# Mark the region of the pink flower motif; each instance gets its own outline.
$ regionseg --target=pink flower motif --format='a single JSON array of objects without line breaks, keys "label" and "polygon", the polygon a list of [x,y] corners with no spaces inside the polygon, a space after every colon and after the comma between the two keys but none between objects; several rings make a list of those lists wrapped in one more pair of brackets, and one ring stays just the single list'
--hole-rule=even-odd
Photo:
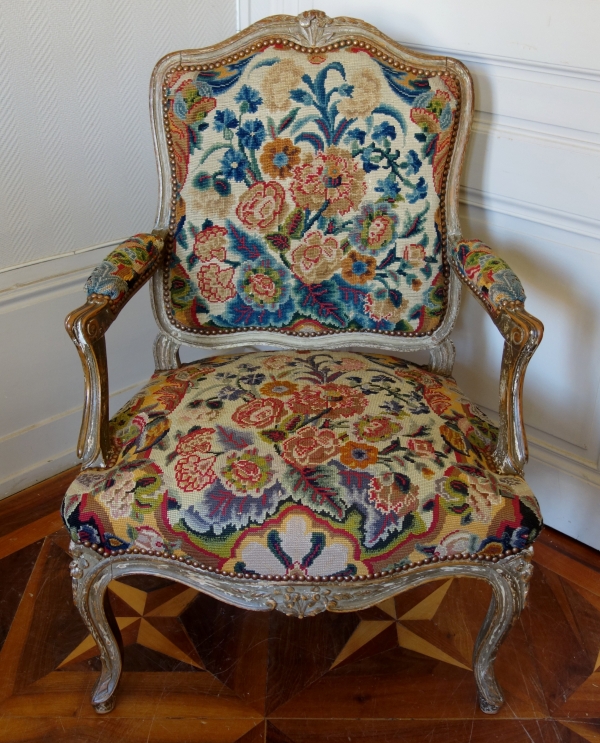
[{"label": "pink flower motif", "polygon": [[236,213],[241,222],[247,227],[253,229],[265,229],[275,226],[282,213],[285,202],[285,189],[275,181],[268,182],[259,182],[251,186],[240,198]]},{"label": "pink flower motif", "polygon": [[426,254],[425,248],[419,244],[406,245],[403,252],[403,258],[411,264],[415,268],[423,267]]},{"label": "pink flower motif", "polygon": [[175,466],[175,478],[178,486],[182,491],[187,492],[199,491],[210,485],[216,479],[216,475],[214,471],[214,465],[216,460],[216,456],[201,456],[198,454],[189,454],[191,455],[180,457]]},{"label": "pink flower motif", "polygon": [[165,545],[163,536],[160,533],[148,526],[139,526],[137,530],[136,538],[134,544],[137,548],[151,550],[163,550]]},{"label": "pink flower motif", "polygon": [[283,446],[282,456],[287,462],[299,464],[304,467],[324,464],[334,457],[339,453],[339,444],[336,434],[328,429],[316,429],[312,427],[305,427],[295,436],[287,440]]},{"label": "pink flower motif", "polygon": [[267,302],[274,297],[278,289],[278,288],[274,281],[266,274],[254,274],[249,277],[249,282],[253,294],[256,298],[260,298]]},{"label": "pink flower motif", "polygon": [[177,454],[184,455],[206,453],[210,451],[211,447],[211,437],[215,432],[215,428],[200,428],[185,435],[180,438],[176,448]]},{"label": "pink flower motif", "polygon": [[194,246],[194,252],[199,259],[206,262],[214,258],[220,261],[224,261],[226,257],[226,244],[227,230],[219,226],[212,226],[203,230],[196,235]]},{"label": "pink flower motif", "polygon": [[212,263],[207,265],[202,265],[199,270],[197,275],[200,293],[210,302],[223,302],[236,296],[236,290],[232,280],[235,268],[231,267],[222,270],[217,264]]},{"label": "pink flower motif", "polygon": [[283,402],[276,398],[257,398],[239,407],[232,415],[232,420],[240,426],[244,428],[258,428],[262,429],[274,425],[281,420],[285,411],[285,406]]},{"label": "pink flower motif", "polygon": [[357,208],[366,192],[367,188],[364,178],[364,171],[353,158],[350,152],[338,147],[331,147],[324,153],[322,152],[308,162],[294,168],[294,180],[291,187],[293,197],[297,205],[304,209],[319,210],[327,201],[328,204],[323,212],[325,216],[343,215]]},{"label": "pink flower motif", "polygon": [[335,238],[331,236],[325,236],[321,231],[317,230],[306,235],[302,243],[292,250],[290,254],[292,269],[297,276],[306,284],[316,284],[330,278],[340,266],[343,254]]}]

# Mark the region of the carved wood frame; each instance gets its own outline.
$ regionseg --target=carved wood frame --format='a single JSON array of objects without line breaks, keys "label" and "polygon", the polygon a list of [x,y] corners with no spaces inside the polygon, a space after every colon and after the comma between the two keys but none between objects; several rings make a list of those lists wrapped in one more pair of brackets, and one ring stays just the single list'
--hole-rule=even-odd
[{"label": "carved wood frame", "polygon": [[[361,582],[252,580],[247,576],[211,572],[188,560],[134,550],[108,557],[82,544],[71,544],[74,601],[101,651],[102,671],[91,700],[99,714],[112,710],[122,665],[120,651],[106,611],[105,592],[110,580],[133,573],[163,576],[237,606],[257,610],[278,610],[301,618],[323,611],[356,611],[425,582],[455,575],[486,580],[493,588],[492,602],[475,646],[473,662],[481,709],[495,714],[504,701],[494,675],[494,659],[500,643],[524,606],[532,570],[532,548],[493,559],[464,554],[454,561],[442,562],[435,558]],[[151,112],[160,179],[159,209],[155,228],[162,234],[172,228],[173,186],[169,165],[169,152],[162,114],[163,77],[174,66],[208,65],[221,58],[228,59],[263,38],[284,39],[303,48],[334,47],[341,39],[356,38],[411,68],[452,72],[461,86],[461,111],[454,150],[449,165],[445,199],[448,253],[462,237],[458,216],[459,179],[472,119],[473,94],[470,73],[457,59],[423,54],[404,48],[365,22],[347,18],[330,19],[319,11],[308,11],[297,17],[277,16],[259,22],[223,43],[198,51],[178,52],[164,57],[154,69],[151,86]],[[263,331],[251,331],[238,335],[198,336],[175,327],[167,316],[161,272],[155,270],[152,279],[152,306],[160,330],[154,348],[157,369],[172,369],[180,365],[178,351],[181,344],[218,348],[264,344],[297,349],[310,348],[333,349],[355,346],[397,351],[430,350],[430,369],[443,374],[451,374],[455,350],[449,337],[459,309],[461,279],[480,298],[476,288],[450,270],[447,309],[443,322],[430,336],[414,338],[371,333],[348,333],[318,337],[277,335]],[[67,317],[66,325],[81,357],[85,380],[84,414],[78,449],[84,468],[107,466],[110,462],[108,427],[108,380],[104,334],[123,306],[113,307],[107,297],[94,296]],[[483,303],[505,339],[500,388],[500,432],[495,458],[499,473],[521,473],[528,454],[522,415],[522,385],[527,364],[541,339],[543,326],[516,302],[494,309]],[[124,300],[123,305],[150,276],[151,270]]]},{"label": "carved wood frame", "polygon": [[[460,115],[453,135],[453,152],[446,166],[447,180],[441,199],[446,215],[446,227],[442,237],[447,240],[460,234],[458,215],[459,180],[472,120],[473,91],[470,73],[458,60],[414,51],[402,46],[366,22],[346,17],[328,18],[322,11],[305,11],[297,17],[282,15],[265,18],[220,44],[201,49],[176,52],[165,56],[157,64],[153,72],[150,89],[150,103],[153,134],[160,179],[159,208],[155,228],[175,230],[175,180],[171,172],[170,135],[165,126],[164,112],[167,76],[174,70],[213,69],[216,65],[234,61],[253,52],[263,44],[281,43],[305,53],[316,50],[331,51],[345,46],[352,40],[400,69],[420,71],[424,74],[449,73],[456,79],[460,88]],[[160,341],[162,351],[168,348],[172,358],[176,348],[182,344],[218,349],[260,344],[289,349],[303,349],[317,346],[321,350],[363,347],[381,350],[404,352],[429,350],[436,370],[450,375],[454,358],[453,347],[448,338],[455,324],[460,304],[460,283],[447,261],[445,268],[448,283],[446,313],[439,326],[429,334],[420,336],[416,333],[396,334],[392,331],[332,331],[328,334],[290,333],[272,329],[217,329],[213,334],[195,333],[173,321],[169,314],[169,295],[164,284],[162,272],[155,274],[152,281],[152,304],[157,322],[165,339]],[[169,360],[163,353],[156,358],[162,369]]]},{"label": "carved wood frame", "polygon": [[70,566],[75,604],[99,648],[102,667],[100,676],[92,693],[92,703],[98,713],[111,712],[115,703],[115,696],[122,668],[122,657],[117,628],[106,601],[106,589],[111,581],[131,574],[143,574],[157,576],[172,580],[240,608],[262,611],[275,610],[300,618],[311,616],[324,611],[349,612],[366,608],[419,585],[442,578],[465,577],[481,579],[490,584],[493,592],[489,609],[476,641],[473,654],[473,666],[481,710],[491,715],[497,713],[505,700],[495,677],[494,663],[497,652],[505,636],[524,608],[533,567],[531,563],[533,552],[531,548],[493,560],[465,553],[452,561],[445,562],[430,558],[410,568],[379,574],[363,581],[336,579],[306,581],[255,579],[248,574],[217,574],[209,569],[202,569],[190,560],[158,555],[141,550],[122,555],[103,555],[87,547],[72,542],[70,548],[73,559]]}]

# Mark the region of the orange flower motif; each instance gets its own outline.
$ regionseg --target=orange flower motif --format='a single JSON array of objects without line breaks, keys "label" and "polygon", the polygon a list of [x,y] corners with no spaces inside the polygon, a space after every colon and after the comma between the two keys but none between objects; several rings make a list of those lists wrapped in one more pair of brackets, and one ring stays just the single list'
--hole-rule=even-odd
[{"label": "orange flower motif", "polygon": [[287,401],[289,409],[293,412],[304,414],[315,414],[329,409],[329,417],[333,419],[343,417],[347,418],[363,412],[367,405],[366,396],[358,390],[346,385],[331,383],[320,385],[309,385],[298,391]]},{"label": "orange flower motif", "polygon": [[421,439],[415,439],[411,438],[408,442],[408,448],[419,456],[432,459],[435,458],[435,448],[431,442]]},{"label": "orange flower motif", "polygon": [[326,463],[339,453],[339,445],[335,433],[329,429],[317,429],[310,427],[305,427],[295,436],[288,439],[283,446],[282,455],[285,460],[291,463],[296,463],[302,466],[314,466]]},{"label": "orange flower motif", "polygon": [[273,395],[277,397],[282,397],[290,395],[298,389],[298,385],[294,383],[283,380],[276,380],[265,384],[259,389],[262,395]]},{"label": "orange flower motif", "polygon": [[211,302],[222,302],[228,300],[236,295],[236,290],[232,280],[234,272],[233,267],[222,269],[215,263],[200,266],[197,277],[200,292],[204,298]]},{"label": "orange flower motif", "polygon": [[199,259],[206,262],[214,258],[220,261],[224,261],[226,257],[226,244],[227,230],[219,226],[212,226],[203,230],[196,235],[194,246],[194,252]]},{"label": "orange flower motif", "polygon": [[287,366],[294,361],[294,357],[289,355],[283,354],[279,354],[265,358],[262,363],[268,369],[272,371],[276,371],[283,368]]},{"label": "orange flower motif", "polygon": [[266,229],[275,225],[282,214],[285,201],[285,191],[281,185],[275,181],[256,183],[243,193],[236,209],[236,213],[241,222],[247,227],[253,229]]},{"label": "orange flower motif", "polygon": [[456,451],[461,454],[466,455],[468,452],[468,447],[467,442],[463,435],[443,424],[440,428],[440,433],[445,441]]},{"label": "orange flower motif", "polygon": [[304,164],[294,168],[294,180],[291,186],[291,192],[298,207],[319,210],[325,202],[329,202],[323,213],[326,216],[342,215],[358,207],[367,189],[364,177],[364,171],[353,158],[349,151],[333,146],[322,152]]},{"label": "orange flower motif", "polygon": [[386,417],[374,417],[368,416],[354,424],[354,429],[355,433],[358,437],[371,442],[386,440],[403,429],[401,424]]},{"label": "orange flower motif", "polygon": [[266,143],[260,156],[260,163],[263,169],[269,176],[281,179],[284,179],[289,177],[294,167],[300,163],[300,158],[301,150],[293,144],[292,140],[288,138],[277,138],[272,141]]},{"label": "orange flower motif", "polygon": [[234,412],[232,416],[232,420],[243,428],[255,428],[262,429],[273,425],[280,421],[283,416],[285,411],[285,407],[283,402],[276,398],[257,398],[243,405]]},{"label": "orange flower motif", "polygon": [[353,249],[341,262],[342,270],[342,277],[351,284],[364,284],[375,276],[377,262],[374,257],[360,254]]},{"label": "orange flower motif", "polygon": [[215,456],[201,456],[197,454],[189,454],[191,455],[181,457],[177,462],[175,466],[175,477],[178,487],[185,492],[199,491],[210,485],[216,478],[216,474],[214,471]]},{"label": "orange flower motif", "polygon": [[373,446],[358,443],[358,442],[349,441],[340,448],[340,461],[354,469],[364,469],[368,466],[377,462],[378,454],[378,449]]},{"label": "orange flower motif", "polygon": [[305,236],[304,240],[300,245],[293,249],[290,255],[292,271],[306,284],[317,284],[331,277],[339,266],[343,255],[341,250],[338,246],[337,240],[331,236],[325,236],[321,231],[317,230]]},{"label": "orange flower motif", "polygon": [[424,396],[427,403],[436,415],[442,415],[451,405],[451,399],[438,387],[426,387],[424,390]]}]

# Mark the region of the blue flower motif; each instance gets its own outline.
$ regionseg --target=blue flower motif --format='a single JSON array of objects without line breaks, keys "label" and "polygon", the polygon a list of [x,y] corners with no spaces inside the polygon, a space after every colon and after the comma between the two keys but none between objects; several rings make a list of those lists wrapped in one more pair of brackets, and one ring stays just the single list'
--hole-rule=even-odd
[{"label": "blue flower motif", "polygon": [[238,182],[242,182],[244,179],[246,170],[249,166],[246,157],[240,152],[230,148],[225,153],[221,161],[221,167],[225,178],[232,178]]},{"label": "blue flower motif", "polygon": [[187,106],[184,99],[182,94],[180,92],[176,94],[174,102],[174,111],[178,118],[185,119],[187,115]]},{"label": "blue flower motif", "polygon": [[245,147],[251,150],[256,150],[260,148],[266,136],[266,133],[264,125],[260,120],[256,119],[254,120],[246,121],[239,129],[238,134],[241,144]]},{"label": "blue flower motif", "polygon": [[196,85],[198,92],[201,97],[213,97],[213,90],[211,86],[206,81],[202,80],[196,80]]},{"label": "blue flower motif", "polygon": [[242,376],[239,379],[240,382],[251,386],[254,386],[262,384],[266,378],[264,374],[260,373],[255,373]]},{"label": "blue flower motif", "polygon": [[374,148],[372,144],[364,149],[361,155],[361,159],[363,164],[364,171],[368,173],[368,172],[379,169],[379,165],[371,163],[371,158],[373,154]]},{"label": "blue flower motif", "polygon": [[356,141],[363,145],[365,141],[366,136],[366,132],[358,128],[354,128],[347,133],[346,137],[347,141]]},{"label": "blue flower motif", "polygon": [[407,196],[407,201],[410,203],[416,203],[420,199],[426,198],[428,188],[426,183],[423,177],[420,177],[412,192]]},{"label": "blue flower motif", "polygon": [[405,166],[407,175],[412,175],[416,174],[421,169],[422,163],[417,154],[414,150],[409,150],[406,159],[406,164]]},{"label": "blue flower motif", "polygon": [[258,110],[258,107],[264,102],[258,91],[248,85],[244,84],[234,98],[235,102],[241,104],[241,109],[243,113],[247,112],[254,113]]},{"label": "blue flower motif", "polygon": [[221,388],[217,396],[223,400],[237,400],[245,394],[243,390],[236,388],[232,386],[228,386]]},{"label": "blue flower motif", "polygon": [[377,180],[377,184],[374,190],[377,192],[382,194],[382,198],[392,200],[396,198],[400,192],[401,188],[394,176],[391,174],[384,179]]},{"label": "blue flower motif", "polygon": [[239,122],[234,113],[231,109],[227,108],[216,112],[213,124],[214,129],[218,132],[221,132],[228,128],[233,130],[237,127]]},{"label": "blue flower motif", "polygon": [[396,138],[396,130],[394,126],[387,121],[385,121],[375,127],[373,131],[372,136],[375,141],[380,141],[386,138],[392,139],[392,140]]}]

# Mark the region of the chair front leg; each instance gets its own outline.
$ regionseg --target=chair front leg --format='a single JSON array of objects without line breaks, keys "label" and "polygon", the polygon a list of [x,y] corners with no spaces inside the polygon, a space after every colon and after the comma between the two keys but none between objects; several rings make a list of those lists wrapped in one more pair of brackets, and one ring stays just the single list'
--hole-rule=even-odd
[{"label": "chair front leg", "polygon": [[71,543],[70,551],[73,558],[71,565],[71,572],[73,587],[74,602],[99,649],[101,661],[101,673],[92,694],[92,704],[98,714],[108,713],[114,708],[116,691],[122,670],[122,648],[120,634],[109,603],[106,590],[112,579],[112,567],[99,556],[97,560],[93,560],[88,553],[84,554],[81,546]]},{"label": "chair front leg", "polygon": [[493,566],[493,578],[490,582],[493,590],[492,598],[486,617],[476,640],[473,655],[473,666],[481,710],[488,714],[496,714],[504,702],[504,697],[495,677],[494,664],[498,650],[508,631],[520,615],[525,605],[530,580],[533,569],[531,562],[533,550],[529,548],[507,562],[503,562]]}]

